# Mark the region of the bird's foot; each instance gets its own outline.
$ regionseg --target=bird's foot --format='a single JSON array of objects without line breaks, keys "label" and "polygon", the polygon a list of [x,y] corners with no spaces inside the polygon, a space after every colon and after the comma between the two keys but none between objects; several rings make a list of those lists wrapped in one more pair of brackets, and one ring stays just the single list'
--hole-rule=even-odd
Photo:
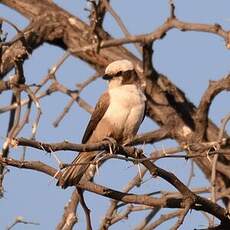
[{"label": "bird's foot", "polygon": [[123,142],[123,146],[127,147],[128,146],[133,146],[129,144],[132,142],[133,138],[134,137],[129,137]]},{"label": "bird's foot", "polygon": [[102,140],[110,142],[109,143],[109,150],[110,154],[113,154],[117,151],[118,147],[117,141],[113,138],[111,137],[106,137]]}]

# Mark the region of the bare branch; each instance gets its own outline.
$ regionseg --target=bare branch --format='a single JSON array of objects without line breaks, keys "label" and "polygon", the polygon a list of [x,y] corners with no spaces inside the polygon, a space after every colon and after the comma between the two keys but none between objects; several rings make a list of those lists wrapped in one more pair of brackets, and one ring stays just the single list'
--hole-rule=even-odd
[{"label": "bare branch", "polygon": [[79,199],[78,194],[76,190],[74,190],[70,199],[67,204],[64,208],[64,212],[61,220],[59,224],[57,225],[56,230],[72,230],[73,226],[76,224],[77,220],[76,213],[76,209],[79,202]]},{"label": "bare branch", "polygon": [[226,126],[230,119],[230,113],[228,114],[222,119],[221,124],[220,130],[219,133],[218,141],[221,142],[221,141],[224,137],[225,131]]},{"label": "bare branch", "polygon": [[[118,201],[114,200],[113,199],[110,203],[110,205],[106,212],[104,217],[101,222],[100,227],[101,230],[103,230],[108,229],[108,228],[112,223],[113,215],[115,211],[117,208]],[[143,167],[141,168],[141,172],[136,175],[123,189],[122,191],[126,193],[130,191],[130,190],[136,186],[140,186],[142,178],[143,178],[147,171],[147,169]]]},{"label": "bare branch", "polygon": [[170,12],[170,18],[176,18],[175,13],[175,5],[173,0],[169,0]]},{"label": "bare branch", "polygon": [[6,230],[14,229],[13,228],[14,226],[20,223],[24,224],[35,225],[41,225],[38,223],[30,221],[27,221],[23,218],[25,217],[19,216],[18,217],[17,216],[15,220],[10,226],[6,227]]},{"label": "bare branch", "polygon": [[160,210],[161,209],[157,207],[157,208],[152,209],[149,213],[143,220],[144,221],[140,221],[142,222],[138,224],[134,229],[137,230],[141,230],[145,229],[145,228],[148,224],[155,216]]},{"label": "bare branch", "polygon": [[[119,16],[115,11],[110,4],[108,0],[102,0],[103,3],[108,11],[113,17],[119,26],[126,37],[129,36],[130,36],[130,34],[126,27]],[[142,53],[141,47],[136,43],[134,44],[136,48],[139,52],[140,53]]]},{"label": "bare branch", "polygon": [[[202,210],[211,214],[215,216],[220,219],[222,224],[226,225],[230,224],[230,221],[228,216],[228,212],[217,204],[213,203],[207,199],[199,196],[195,194],[184,185],[175,175],[164,170],[158,167],[149,161],[142,162],[154,177],[157,175],[171,184],[179,190],[183,196],[182,200],[175,199],[163,197],[161,198],[154,198],[147,195],[139,195],[127,194],[107,188],[103,186],[87,181],[83,181],[78,185],[81,189],[91,191],[97,194],[114,199],[122,201],[126,203],[142,204],[155,207],[157,206],[164,207],[179,208],[183,208],[187,206],[181,201],[186,201],[188,199],[192,209],[198,210]],[[0,164],[12,166],[20,168],[31,169],[39,171],[47,174],[51,176],[57,176],[58,171],[47,165],[43,163],[36,161],[21,161],[15,160],[11,158],[4,158],[0,156]],[[137,157],[136,151],[129,147],[129,151],[123,154],[131,156]]]},{"label": "bare branch", "polygon": [[90,215],[90,211],[87,206],[85,202],[83,194],[83,190],[82,189],[77,187],[78,197],[79,195],[79,200],[84,211],[85,212],[86,220],[87,227],[85,228],[88,230],[92,230],[91,220]]},{"label": "bare branch", "polygon": [[167,127],[163,127],[158,130],[142,134],[136,136],[127,144],[130,145],[147,144],[152,144],[152,143],[166,139],[170,137],[169,130],[168,131]]},{"label": "bare branch", "polygon": [[189,199],[187,200],[186,201],[187,205],[186,203],[185,207],[181,212],[179,216],[178,220],[175,225],[170,229],[172,230],[177,230],[183,223],[184,219],[188,212],[191,207],[191,206],[193,202],[194,201],[190,201]]},{"label": "bare branch", "polygon": [[168,220],[169,220],[178,216],[181,214],[181,210],[177,210],[179,211],[175,211],[162,215],[161,216],[159,219],[154,222],[150,224],[142,230],[150,230],[154,229],[160,225],[161,224],[167,221]]},{"label": "bare branch", "polygon": [[217,81],[211,81],[208,88],[204,94],[198,107],[197,113],[196,116],[196,138],[197,140],[201,140],[204,138],[205,132],[208,122],[208,114],[210,106],[213,100],[216,95],[224,90],[229,90],[230,88],[230,75],[229,75]]},{"label": "bare branch", "polygon": [[93,112],[93,108],[84,100],[79,96],[79,92],[78,90],[72,91],[68,89],[63,85],[57,81],[55,79],[54,82],[51,87],[54,91],[58,91],[63,93],[69,96],[78,103],[78,105],[84,109],[88,112],[91,113]]},{"label": "bare branch", "polygon": [[[63,111],[53,123],[53,126],[56,127],[57,127],[64,117],[69,111],[71,107],[76,100],[78,98],[74,99],[76,98],[71,98],[68,103],[65,107]],[[102,75],[99,73],[94,74],[92,77],[91,77],[83,82],[76,85],[79,90],[78,91],[79,96],[82,90],[95,80],[99,78]]]}]

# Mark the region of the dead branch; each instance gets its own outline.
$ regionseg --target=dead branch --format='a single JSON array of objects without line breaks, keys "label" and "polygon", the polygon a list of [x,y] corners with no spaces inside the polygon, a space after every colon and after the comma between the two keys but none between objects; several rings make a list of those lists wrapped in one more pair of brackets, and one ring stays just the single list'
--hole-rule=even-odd
[{"label": "dead branch", "polygon": [[179,211],[175,211],[162,215],[161,216],[159,219],[154,222],[150,224],[142,230],[150,230],[154,229],[160,225],[161,224],[167,221],[168,220],[169,220],[178,216],[181,214],[181,210],[177,210]]},{"label": "dead branch", "polygon": [[145,229],[145,228],[148,224],[155,216],[160,210],[160,208],[156,208],[152,209],[144,219],[144,220],[139,223],[134,229],[137,230],[141,230]]},{"label": "dead branch", "polygon": [[[72,97],[69,101],[67,105],[65,106],[63,111],[53,123],[53,126],[56,127],[57,127],[64,117],[69,111],[74,102],[76,101],[80,104],[83,104],[82,98],[81,100],[78,95],[82,92],[85,87],[86,87],[95,80],[99,78],[102,75],[99,73],[97,73],[93,75],[93,76],[81,83],[76,84],[76,85],[78,89],[76,96]],[[88,105],[86,108],[88,111],[89,112],[91,112],[91,108],[89,111],[89,107]],[[82,103],[81,102],[82,100]]]},{"label": "dead branch", "polygon": [[[154,207],[158,207],[179,208],[184,208],[185,200],[189,199],[191,203],[191,208],[197,210],[201,210],[211,214],[221,220],[221,224],[227,226],[230,222],[228,215],[228,212],[217,204],[215,204],[207,199],[199,196],[195,194],[190,190],[174,175],[158,167],[152,163],[148,161],[143,163],[148,169],[152,175],[157,175],[163,179],[167,181],[179,190],[183,196],[183,199],[168,198],[164,197],[160,198],[154,198],[147,195],[141,195],[127,194],[107,188],[103,186],[87,181],[83,181],[78,185],[81,189],[90,191],[103,196],[121,201],[127,203],[142,204]],[[0,156],[0,164],[17,167],[19,168],[32,169],[37,171],[42,172],[53,177],[57,175],[58,171],[51,167],[41,162],[35,161],[21,161],[10,158],[4,158]],[[130,156],[136,156],[136,152],[129,148],[129,151],[123,154],[127,154]]]},{"label": "dead branch", "polygon": [[210,106],[215,96],[221,92],[225,90],[229,90],[230,88],[230,75],[229,75],[217,81],[211,81],[208,88],[204,94],[198,107],[196,117],[196,139],[198,140],[202,140],[205,136],[205,131],[208,124],[208,114]]},{"label": "dead branch", "polygon": [[83,209],[85,213],[86,219],[86,225],[87,225],[86,229],[88,230],[92,230],[91,220],[90,213],[90,208],[89,210],[85,202],[83,194],[83,190],[82,189],[77,187],[77,189],[79,200]]},{"label": "dead branch", "polygon": [[11,229],[16,225],[20,223],[23,224],[25,224],[28,225],[26,224],[31,225],[40,225],[39,223],[25,220],[24,217],[20,216],[19,216],[17,217],[16,217],[13,223],[6,227],[6,230],[10,230]]},{"label": "dead branch", "polygon": [[71,230],[76,223],[77,222],[76,211],[76,210],[79,200],[78,194],[76,190],[74,190],[70,199],[67,204],[64,208],[64,212],[61,220],[59,224],[57,225],[56,230]]}]

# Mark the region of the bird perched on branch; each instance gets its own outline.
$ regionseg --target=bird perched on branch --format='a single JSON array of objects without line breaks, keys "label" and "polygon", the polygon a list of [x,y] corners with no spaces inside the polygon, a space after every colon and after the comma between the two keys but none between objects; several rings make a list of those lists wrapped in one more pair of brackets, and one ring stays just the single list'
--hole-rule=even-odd
[{"label": "bird perched on branch", "polygon": [[[103,93],[97,103],[83,137],[82,143],[96,143],[102,141],[107,138],[113,138],[120,144],[125,144],[136,135],[140,125],[142,123],[145,113],[145,106],[146,98],[140,87],[140,82],[132,62],[125,60],[119,60],[113,62],[107,66],[103,79],[108,80],[108,90]],[[61,174],[58,179],[57,185],[63,188],[70,186],[77,185],[89,167],[91,162],[95,159],[97,153],[87,152],[81,152],[74,160],[71,165],[66,167]]]}]

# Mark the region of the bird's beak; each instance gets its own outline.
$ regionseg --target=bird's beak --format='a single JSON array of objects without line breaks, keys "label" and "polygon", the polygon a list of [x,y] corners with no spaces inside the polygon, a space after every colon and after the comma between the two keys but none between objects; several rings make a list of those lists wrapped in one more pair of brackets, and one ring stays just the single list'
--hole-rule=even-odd
[{"label": "bird's beak", "polygon": [[109,80],[112,79],[112,76],[108,75],[104,75],[102,78],[105,80]]}]

